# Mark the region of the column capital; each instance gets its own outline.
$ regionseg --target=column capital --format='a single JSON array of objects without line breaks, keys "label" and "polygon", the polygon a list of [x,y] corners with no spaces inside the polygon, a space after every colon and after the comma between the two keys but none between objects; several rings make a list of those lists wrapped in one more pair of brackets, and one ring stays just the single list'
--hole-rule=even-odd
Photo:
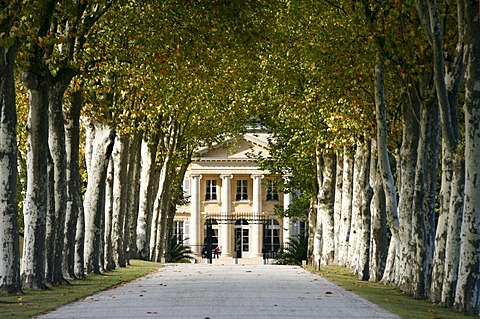
[{"label": "column capital", "polygon": [[253,174],[252,173],[251,178],[255,180],[257,178],[263,179],[264,178],[264,174]]},{"label": "column capital", "polygon": [[220,174],[220,178],[222,179],[226,178],[227,179],[232,179],[233,177],[233,175],[231,174]]},{"label": "column capital", "polygon": [[200,174],[191,174],[190,177],[192,179],[196,178],[201,179],[202,179],[203,176]]}]

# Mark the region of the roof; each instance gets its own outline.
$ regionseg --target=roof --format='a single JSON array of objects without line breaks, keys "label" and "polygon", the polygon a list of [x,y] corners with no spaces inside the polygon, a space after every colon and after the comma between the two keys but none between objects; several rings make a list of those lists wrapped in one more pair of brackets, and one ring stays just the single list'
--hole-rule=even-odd
[{"label": "roof", "polygon": [[268,139],[272,134],[260,132],[262,133],[247,133],[237,138],[229,138],[223,143],[217,143],[210,147],[203,147],[198,149],[194,157],[194,161],[230,160],[253,160],[249,154],[260,154],[263,156],[268,156]]}]

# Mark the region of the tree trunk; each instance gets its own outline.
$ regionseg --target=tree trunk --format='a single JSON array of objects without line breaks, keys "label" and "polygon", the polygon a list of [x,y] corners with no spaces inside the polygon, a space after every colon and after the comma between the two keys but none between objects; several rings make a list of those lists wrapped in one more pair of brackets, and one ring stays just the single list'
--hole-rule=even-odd
[{"label": "tree trunk", "polygon": [[480,172],[480,130],[479,124],[480,120],[480,37],[480,22],[477,1],[465,0],[459,1],[459,5],[464,5],[464,24],[465,30],[464,34],[465,52],[464,56],[465,68],[465,100],[464,104],[465,122],[465,195],[463,218],[461,229],[461,237],[460,260],[455,300],[455,306],[458,310],[478,314],[480,281],[480,186],[479,182]]},{"label": "tree trunk", "polygon": [[55,209],[54,200],[55,202],[54,193],[54,167],[53,160],[50,155],[50,153],[47,153],[47,179],[48,181],[46,186],[47,190],[47,207],[46,228],[45,237],[46,247],[45,256],[46,262],[45,275],[46,283],[54,286],[54,268],[55,264],[54,260],[55,250],[55,233],[54,229],[55,225]]},{"label": "tree trunk", "polygon": [[411,217],[412,233],[409,237],[411,241],[409,245],[412,249],[414,254],[410,254],[409,258],[412,259],[411,278],[410,285],[404,288],[404,291],[411,293],[418,299],[425,299],[427,295],[428,258],[427,257],[428,249],[426,217],[429,213],[428,192],[427,188],[429,184],[427,172],[433,168],[429,167],[428,156],[428,145],[437,139],[430,135],[430,121],[438,119],[431,114],[434,113],[437,105],[428,100],[422,104],[420,122],[420,134],[419,136],[415,177],[414,182],[414,189],[412,211]]},{"label": "tree trunk", "polygon": [[142,164],[141,167],[140,188],[139,195],[139,208],[136,231],[137,237],[136,241],[137,249],[137,258],[144,260],[148,260],[149,254],[149,239],[152,210],[152,199],[155,170],[155,160],[158,142],[155,138],[150,141],[142,140],[141,153]]},{"label": "tree trunk", "polygon": [[352,200],[351,225],[349,237],[349,247],[347,261],[347,266],[356,274],[358,274],[359,268],[359,253],[362,228],[362,196],[365,183],[361,173],[365,170],[364,165],[366,165],[365,158],[365,146],[358,143],[354,157],[353,174],[353,185]]},{"label": "tree trunk", "polygon": [[127,136],[122,136],[116,135],[112,156],[113,160],[113,204],[112,227],[112,240],[115,264],[120,267],[126,267],[125,250],[123,243],[124,225],[126,210],[127,187],[128,153],[129,144]]},{"label": "tree trunk", "polygon": [[[412,252],[415,247],[411,245],[412,223],[412,214],[415,190],[414,186],[419,140],[419,133],[420,103],[416,93],[417,88],[406,88],[402,104],[402,142],[400,150],[400,159],[398,177],[399,175],[399,201],[398,205],[401,241],[400,264],[401,264],[399,277],[400,281],[395,284],[403,290],[411,292],[412,274],[412,264],[414,261],[412,257]],[[416,85],[413,82],[411,86]]]},{"label": "tree trunk", "polygon": [[[0,201],[2,204],[0,210],[0,291],[11,293],[21,293],[20,270],[19,231],[17,197],[17,146],[16,142],[17,128],[17,122],[15,98],[14,69],[15,59],[18,43],[11,47],[4,45],[0,46],[0,83],[0,153],[2,172],[1,176]],[[6,31],[1,27],[0,32],[4,32],[9,30],[13,21],[13,16],[6,19],[11,20]],[[3,19],[0,24],[3,25]]]},{"label": "tree trunk", "polygon": [[90,165],[89,177],[86,191],[84,204],[85,212],[85,248],[84,252],[85,268],[86,273],[100,273],[100,262],[99,257],[101,250],[100,245],[102,241],[100,237],[102,233],[101,224],[101,220],[104,214],[104,198],[105,182],[108,164],[113,149],[114,139],[114,132],[109,126],[96,123],[95,136],[93,143],[93,150]]},{"label": "tree trunk", "polygon": [[81,189],[79,185],[80,180],[79,165],[80,121],[80,114],[82,103],[82,91],[78,90],[70,93],[69,98],[69,108],[65,115],[65,130],[66,146],[67,168],[66,176],[67,196],[65,220],[64,243],[63,264],[62,262],[63,274],[69,278],[76,278],[75,271],[75,245],[76,227],[78,222],[79,212],[84,209],[80,201],[79,203],[78,196],[81,200]]},{"label": "tree trunk", "polygon": [[322,184],[319,190],[319,214],[321,215],[322,235],[322,247],[321,256],[322,264],[328,265],[333,264],[335,260],[334,219],[335,188],[335,175],[336,159],[335,154],[322,154],[323,163],[321,172],[319,172],[322,176]]},{"label": "tree trunk", "polygon": [[[314,253],[315,247],[314,240],[316,231],[317,215],[317,206],[318,196],[311,196],[311,203],[308,216],[308,233],[307,254],[308,258],[309,258],[308,262],[310,265],[314,265],[319,261],[315,261]],[[317,189],[318,188],[315,182],[316,187],[313,188]]]},{"label": "tree trunk", "polygon": [[53,260],[49,261],[49,266],[51,266],[50,283],[54,286],[65,282],[63,275],[62,268],[64,241],[64,232],[67,197],[67,178],[66,180],[67,168],[66,143],[64,122],[63,109],[63,100],[64,94],[74,74],[71,69],[66,72],[58,73],[54,80],[49,95],[49,109],[48,113],[49,119],[49,148],[53,163],[53,208],[52,212],[54,215],[51,219],[53,223],[52,226],[53,231],[52,235],[53,243]]},{"label": "tree trunk", "polygon": [[176,168],[173,166],[173,162],[169,161],[166,168],[167,170],[167,176],[163,183],[161,188],[162,192],[158,194],[155,207],[157,207],[160,220],[159,219],[159,223],[157,233],[156,245],[155,249],[156,261],[160,262],[164,252],[165,248],[165,243],[167,240],[166,236],[167,232],[166,230],[168,217],[170,209],[170,205],[172,193],[172,184]]},{"label": "tree trunk", "polygon": [[128,186],[129,186],[126,213],[126,218],[124,230],[124,245],[126,252],[126,261],[128,265],[130,259],[136,256],[136,227],[138,216],[140,169],[141,143],[142,135],[138,133],[134,133],[130,146],[129,151],[128,174],[127,180],[129,181]]},{"label": "tree trunk", "polygon": [[[428,117],[428,137],[429,135],[427,146],[426,195],[427,193],[426,202],[427,210],[425,215],[426,235],[426,245],[424,248],[426,252],[426,265],[427,269],[426,284],[427,290],[431,285],[431,275],[433,267],[433,260],[435,245],[435,236],[437,213],[438,178],[439,158],[441,143],[440,137],[441,135],[441,129],[438,105],[434,104],[430,106],[430,111]],[[435,99],[433,103],[436,103]]]},{"label": "tree trunk", "polygon": [[40,77],[29,71],[25,71],[22,77],[23,81],[29,92],[30,110],[27,125],[28,129],[27,144],[27,187],[24,208],[25,229],[24,244],[24,248],[21,273],[23,286],[27,288],[45,289],[45,253],[46,247],[45,243],[47,208],[47,187],[48,183],[47,176],[48,132],[48,80]]},{"label": "tree trunk", "polygon": [[446,235],[444,253],[444,258],[441,260],[435,260],[434,266],[443,267],[443,283],[441,291],[441,303],[448,308],[454,306],[456,284],[457,284],[461,237],[460,236],[462,221],[464,200],[465,166],[465,160],[457,155],[454,161],[454,168],[451,185],[452,192],[450,198],[451,200],[447,218],[448,224],[443,227],[449,228],[445,231]]},{"label": "tree trunk", "polygon": [[371,240],[371,213],[370,209],[373,192],[369,182],[370,178],[371,156],[371,142],[369,141],[361,147],[363,152],[360,175],[360,188],[361,186],[360,194],[361,200],[359,209],[360,221],[358,239],[358,276],[360,280],[370,280],[370,252],[371,246],[370,242]]},{"label": "tree trunk", "polygon": [[378,47],[376,55],[375,78],[375,97],[376,113],[377,139],[378,159],[380,170],[380,177],[383,183],[383,188],[385,193],[386,205],[387,219],[390,226],[391,234],[391,238],[385,273],[382,281],[387,282],[394,282],[395,278],[398,274],[398,270],[399,262],[398,258],[400,246],[399,229],[399,220],[397,210],[397,203],[395,185],[390,165],[387,143],[386,105],[384,91],[384,56]]},{"label": "tree trunk", "polygon": [[334,241],[335,253],[334,251],[335,258],[334,263],[338,265],[340,250],[340,232],[342,225],[341,219],[342,215],[343,181],[343,172],[344,158],[343,153],[337,153],[336,158],[335,194],[334,205]]},{"label": "tree trunk", "polygon": [[318,187],[317,195],[316,218],[313,240],[313,265],[318,267],[321,263],[323,246],[323,229],[322,222],[323,214],[321,210],[323,205],[320,202],[320,196],[322,188],[323,182],[323,175],[322,173],[324,164],[322,156],[319,145],[317,145],[315,157],[316,159],[316,180]]},{"label": "tree trunk", "polygon": [[385,203],[385,196],[381,179],[378,178],[379,172],[378,161],[376,160],[372,160],[371,181],[374,187],[371,207],[371,247],[370,280],[375,282],[380,281],[384,272],[388,251],[388,240]]},{"label": "tree trunk", "polygon": [[178,133],[179,127],[177,122],[173,121],[170,125],[169,132],[165,137],[165,145],[167,145],[167,152],[161,170],[157,195],[155,199],[153,211],[152,230],[150,240],[150,249],[151,253],[150,260],[159,262],[162,257],[167,216],[170,206],[171,190],[172,182],[175,172],[175,168],[173,159],[178,143]]},{"label": "tree trunk", "polygon": [[342,203],[340,225],[339,247],[338,264],[344,267],[347,263],[347,257],[349,253],[350,235],[351,228],[351,224],[353,195],[353,179],[354,163],[349,153],[345,152],[343,162],[343,171],[342,194]]},{"label": "tree trunk", "polygon": [[116,264],[114,259],[112,222],[113,220],[113,195],[114,173],[114,166],[112,157],[110,157],[108,166],[105,184],[105,207],[104,230],[104,260],[105,270],[109,271],[116,268]]}]

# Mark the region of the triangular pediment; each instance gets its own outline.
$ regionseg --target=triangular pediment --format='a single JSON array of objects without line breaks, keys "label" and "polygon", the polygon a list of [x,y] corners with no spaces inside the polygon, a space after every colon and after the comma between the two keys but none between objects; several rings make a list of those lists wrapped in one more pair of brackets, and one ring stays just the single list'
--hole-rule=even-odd
[{"label": "triangular pediment", "polygon": [[214,160],[250,160],[253,158],[249,155],[255,154],[264,157],[268,157],[268,148],[267,150],[268,143],[267,136],[262,136],[258,134],[247,134],[237,139],[231,139],[222,144],[213,145],[213,148],[204,148],[199,150],[197,160],[203,161]]}]

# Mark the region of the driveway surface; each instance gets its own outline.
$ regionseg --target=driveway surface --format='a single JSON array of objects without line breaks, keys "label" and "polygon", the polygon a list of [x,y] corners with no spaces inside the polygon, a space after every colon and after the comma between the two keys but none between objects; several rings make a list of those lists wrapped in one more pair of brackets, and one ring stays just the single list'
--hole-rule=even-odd
[{"label": "driveway surface", "polygon": [[379,307],[331,283],[325,279],[296,266],[261,265],[171,264],[167,264],[156,272],[114,289],[102,292],[77,302],[65,306],[38,318],[44,319],[51,318],[199,318],[203,319],[230,318],[400,318]]}]

